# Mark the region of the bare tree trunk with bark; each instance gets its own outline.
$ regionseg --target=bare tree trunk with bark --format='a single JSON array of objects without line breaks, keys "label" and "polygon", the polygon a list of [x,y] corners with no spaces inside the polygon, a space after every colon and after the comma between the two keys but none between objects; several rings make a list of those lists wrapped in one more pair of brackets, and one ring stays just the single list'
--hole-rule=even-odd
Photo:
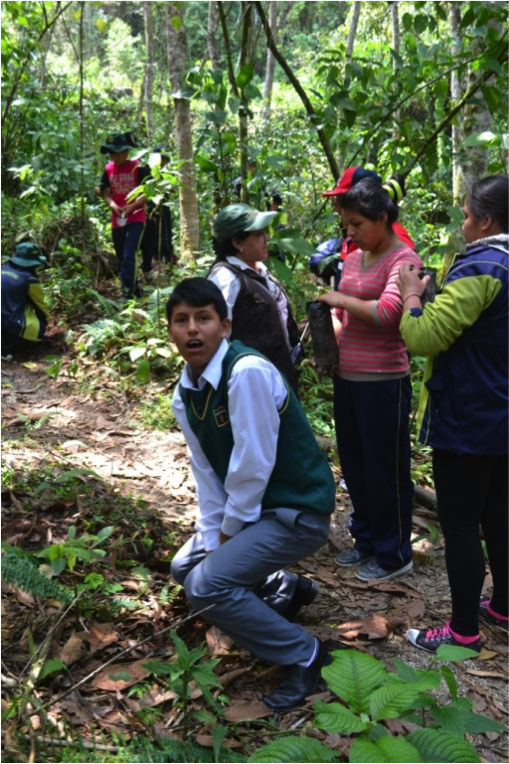
[{"label": "bare tree trunk with bark", "polygon": [[209,0],[207,35],[207,41],[208,53],[213,70],[217,70],[220,69],[218,44],[217,37],[217,9],[215,0]]},{"label": "bare tree trunk with bark", "polygon": [[349,61],[351,60],[353,53],[354,46],[357,28],[360,16],[361,4],[360,0],[356,0],[353,5],[352,18],[350,24],[350,29],[347,41],[346,56],[346,60]]},{"label": "bare tree trunk with bark", "polygon": [[144,95],[146,119],[146,126],[148,142],[151,143],[153,138],[154,128],[153,107],[152,107],[154,72],[154,48],[153,25],[153,4],[152,0],[146,0],[143,5],[144,13],[145,30],[146,58],[144,84]]},{"label": "bare tree trunk with bark", "polygon": [[168,67],[174,105],[174,130],[178,161],[180,162],[179,173],[180,240],[181,257],[185,259],[194,259],[195,254],[199,249],[199,215],[194,168],[194,161],[192,139],[190,100],[182,95],[183,82],[186,70],[185,56],[186,50],[186,40],[183,21],[183,5],[176,6],[168,3],[166,22]]},{"label": "bare tree trunk with bark", "polygon": [[[268,124],[270,120],[272,91],[274,79],[276,60],[271,50],[267,47],[266,69],[264,85],[262,118],[264,126]],[[269,3],[269,23],[275,43],[277,44],[277,14],[278,4],[277,0],[274,0]]]},{"label": "bare tree trunk with bark", "polygon": [[[399,55],[400,49],[400,37],[399,14],[399,5],[398,0],[393,0],[391,4],[392,20],[392,46],[395,53]],[[393,119],[394,125],[393,123],[392,135],[395,140],[399,135],[400,110],[399,109],[394,112]],[[397,72],[397,61],[394,57],[393,64],[393,68],[395,75]]]}]

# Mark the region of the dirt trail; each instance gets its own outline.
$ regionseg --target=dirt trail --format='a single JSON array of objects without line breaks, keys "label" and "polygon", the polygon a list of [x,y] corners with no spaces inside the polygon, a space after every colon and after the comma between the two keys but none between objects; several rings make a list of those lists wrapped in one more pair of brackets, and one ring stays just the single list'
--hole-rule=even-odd
[{"label": "dirt trail", "polygon": [[[121,495],[136,509],[125,514],[125,531],[153,532],[160,544],[166,531],[178,544],[191,532],[196,510],[196,497],[183,439],[179,432],[162,432],[145,428],[139,416],[140,399],[148,393],[141,387],[138,401],[125,397],[115,384],[83,391],[78,382],[68,378],[50,379],[46,374],[47,363],[38,362],[3,364],[2,374],[3,464],[18,477],[39,472],[42,483],[54,464],[58,470],[92,469],[100,483],[95,489],[98,501]],[[349,495],[338,488],[337,505],[329,541],[322,549],[295,568],[320,581],[320,592],[315,602],[298,617],[308,630],[325,640],[330,649],[348,646],[369,652],[389,665],[395,656],[415,667],[429,667],[429,655],[412,647],[403,636],[407,628],[441,625],[449,616],[450,603],[441,536],[434,546],[428,538],[415,545],[414,569],[406,576],[373,586],[359,582],[351,569],[338,568],[333,562],[337,550],[349,544],[348,527]],[[84,512],[79,495],[60,506],[45,502],[44,488],[38,496],[3,491],[4,540],[32,550],[64,538],[69,524],[94,516],[92,508]],[[474,702],[474,710],[505,722],[507,711],[507,636],[482,626],[483,652],[480,659],[455,665],[460,690]],[[248,701],[255,705],[275,683],[277,670],[264,666],[252,656],[214,641],[217,635],[209,631],[208,645],[224,655],[225,668],[232,673],[226,692],[233,704]],[[15,676],[17,664],[8,660],[18,651],[27,619],[40,617],[34,604],[23,602],[11,592],[5,592],[2,603],[4,644],[9,669]],[[473,736],[473,742],[486,761],[506,761],[506,737],[489,733]],[[131,632],[134,624],[168,626],[168,615],[153,605],[152,615],[111,624],[119,632]],[[282,728],[312,718],[312,700],[302,708],[277,717]],[[434,519],[431,512],[416,508],[414,530],[416,536]],[[205,638],[208,625],[198,621],[187,634],[193,643]],[[168,564],[155,565],[160,590],[168,578]],[[186,614],[186,602],[180,597],[172,614]],[[339,735],[328,738],[329,745],[341,749],[344,743]],[[78,661],[73,669],[73,681],[86,673]],[[69,633],[61,633],[60,645],[64,644]],[[331,693],[321,692],[320,697],[329,698]],[[205,743],[206,731],[200,732]]]}]

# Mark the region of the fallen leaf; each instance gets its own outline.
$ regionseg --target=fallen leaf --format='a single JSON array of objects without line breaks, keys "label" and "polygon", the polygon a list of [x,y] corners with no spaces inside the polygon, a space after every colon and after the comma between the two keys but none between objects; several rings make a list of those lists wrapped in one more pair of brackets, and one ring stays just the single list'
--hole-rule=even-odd
[{"label": "fallen leaf", "polygon": [[[94,678],[91,685],[100,689],[111,691],[122,690],[130,687],[148,676],[149,672],[141,665],[147,661],[144,660],[129,664],[117,664],[110,666]],[[118,675],[122,675],[128,674],[131,679],[120,678],[116,681],[110,677]]]},{"label": "fallen leaf", "polygon": [[73,634],[67,641],[60,651],[59,658],[68,666],[80,659],[86,652],[87,648],[85,643],[82,638],[75,634]]},{"label": "fallen leaf", "polygon": [[32,594],[23,591],[19,589],[15,589],[16,597],[19,602],[28,606],[31,607],[35,606],[35,600]]},{"label": "fallen leaf", "polygon": [[424,601],[420,600],[415,600],[409,604],[407,610],[408,616],[411,618],[420,618],[424,615],[425,609],[425,605]]},{"label": "fallen leaf", "polygon": [[499,655],[499,653],[495,651],[487,650],[486,648],[482,648],[480,653],[477,659],[480,660],[488,660]]},{"label": "fallen leaf", "polygon": [[233,704],[226,709],[224,713],[225,718],[229,721],[237,723],[254,720],[268,716],[272,713],[268,707],[261,701],[241,701],[241,702]]},{"label": "fallen leaf", "polygon": [[88,633],[87,638],[91,646],[91,652],[93,653],[113,643],[117,642],[120,638],[120,637],[113,623],[108,623],[102,624],[94,623]]},{"label": "fallen leaf", "polygon": [[336,631],[347,639],[355,638],[361,634],[367,635],[369,639],[387,638],[391,635],[396,627],[404,624],[406,619],[396,618],[390,618],[380,615],[376,615],[360,621],[356,621],[348,622],[337,627]]},{"label": "fallen leaf", "polygon": [[506,680],[507,676],[498,672],[494,671],[475,670],[471,669],[465,669],[465,672],[468,674],[481,677],[486,677]]},{"label": "fallen leaf", "polygon": [[207,631],[206,636],[207,645],[209,652],[213,655],[220,655],[229,654],[232,648],[235,643],[234,640],[229,637],[216,627],[213,626]]},{"label": "fallen leaf", "polygon": [[242,675],[250,670],[250,667],[243,667],[245,668],[240,668],[229,671],[224,674],[218,676],[219,680],[224,687],[236,678]]},{"label": "fallen leaf", "polygon": [[140,700],[140,706],[145,707],[153,707],[158,705],[166,701],[176,699],[174,698],[178,697],[176,693],[172,691],[168,691],[164,692],[158,689],[154,689],[148,693],[143,696]]},{"label": "fallen leaf", "polygon": [[[214,743],[212,736],[203,734],[199,734],[194,738],[199,744],[203,746],[212,748]],[[222,740],[221,745],[227,748],[238,748],[243,747],[244,743],[239,741],[231,740]]]}]

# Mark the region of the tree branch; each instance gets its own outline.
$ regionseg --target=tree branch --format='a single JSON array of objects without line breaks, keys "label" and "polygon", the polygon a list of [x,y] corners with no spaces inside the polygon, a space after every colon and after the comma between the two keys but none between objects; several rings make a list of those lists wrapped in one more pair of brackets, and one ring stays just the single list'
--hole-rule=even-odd
[{"label": "tree branch", "polygon": [[[267,40],[267,45],[282,68],[290,82],[298,94],[306,110],[307,114],[311,117],[311,121],[316,122],[317,115],[307,95],[282,54],[279,50],[275,42],[261,2],[257,1],[254,3],[263,26]],[[339,178],[339,168],[331,146],[327,137],[323,129],[317,127],[317,133],[328,162],[328,163],[335,181]]]}]

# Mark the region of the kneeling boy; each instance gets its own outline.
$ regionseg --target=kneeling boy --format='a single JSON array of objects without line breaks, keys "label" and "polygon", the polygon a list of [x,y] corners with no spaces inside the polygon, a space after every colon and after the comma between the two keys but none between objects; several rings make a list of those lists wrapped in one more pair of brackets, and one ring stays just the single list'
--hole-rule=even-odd
[{"label": "kneeling boy", "polygon": [[173,399],[173,409],[187,441],[198,497],[200,517],[196,524],[197,533],[177,552],[170,569],[175,580],[183,585],[190,604],[198,610],[214,604],[206,618],[242,646],[262,658],[283,667],[283,683],[264,699],[269,708],[283,710],[297,706],[316,689],[322,667],[330,660],[324,646],[292,620],[301,606],[311,604],[318,590],[316,582],[281,569],[312,554],[326,541],[335,500],[335,485],[328,463],[320,450],[298,400],[279,371],[264,356],[236,341],[228,343],[229,323],[226,304],[220,290],[206,278],[188,278],[177,285],[166,306],[170,339],[187,362]]}]

